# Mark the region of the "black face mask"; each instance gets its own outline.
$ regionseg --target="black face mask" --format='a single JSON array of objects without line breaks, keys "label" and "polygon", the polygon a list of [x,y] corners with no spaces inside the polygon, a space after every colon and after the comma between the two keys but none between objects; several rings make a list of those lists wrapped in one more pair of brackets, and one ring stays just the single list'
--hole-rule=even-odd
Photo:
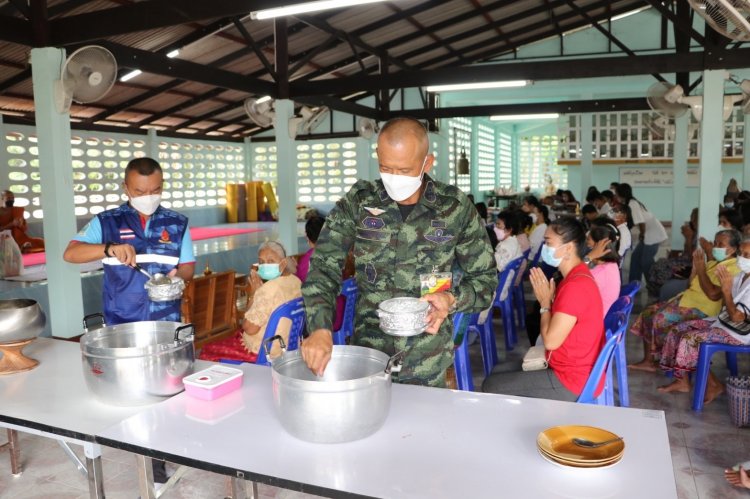
[{"label": "black face mask", "polygon": [[14,200],[6,200],[5,202],[5,206],[8,207],[13,207],[14,203]]}]

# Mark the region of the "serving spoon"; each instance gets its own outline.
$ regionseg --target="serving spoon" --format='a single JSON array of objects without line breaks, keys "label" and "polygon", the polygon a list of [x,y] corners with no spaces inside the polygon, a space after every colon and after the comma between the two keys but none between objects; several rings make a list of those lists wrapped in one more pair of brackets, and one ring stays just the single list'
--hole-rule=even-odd
[{"label": "serving spoon", "polygon": [[573,443],[579,446],[589,448],[596,448],[611,444],[619,441],[623,440],[623,437],[617,437],[617,438],[601,442],[594,442],[586,439],[576,438],[572,439]]}]

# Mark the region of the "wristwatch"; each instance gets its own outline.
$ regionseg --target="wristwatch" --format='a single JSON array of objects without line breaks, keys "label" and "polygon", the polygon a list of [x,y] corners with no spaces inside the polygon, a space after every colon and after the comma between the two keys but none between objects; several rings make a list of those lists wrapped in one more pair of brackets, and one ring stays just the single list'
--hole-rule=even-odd
[{"label": "wristwatch", "polygon": [[113,246],[119,245],[119,243],[117,243],[109,241],[105,244],[104,253],[106,257],[114,257],[109,252],[110,247]]},{"label": "wristwatch", "polygon": [[546,312],[550,312],[550,308],[546,307],[542,307],[541,309],[540,307],[540,315],[544,314]]},{"label": "wristwatch", "polygon": [[584,264],[585,263],[588,267],[591,263],[591,259],[587,256],[584,256],[582,260]]}]

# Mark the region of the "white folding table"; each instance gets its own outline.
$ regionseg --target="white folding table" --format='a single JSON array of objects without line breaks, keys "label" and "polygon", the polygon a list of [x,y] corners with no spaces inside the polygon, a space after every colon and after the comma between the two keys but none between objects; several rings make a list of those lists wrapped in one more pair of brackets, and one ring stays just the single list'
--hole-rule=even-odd
[{"label": "white folding table", "polygon": [[[93,439],[96,433],[141,411],[145,407],[118,407],[98,402],[87,388],[83,374],[80,347],[78,343],[47,338],[39,338],[23,350],[26,356],[39,360],[39,366],[30,371],[0,376],[0,426],[10,429],[12,445],[15,439],[13,432],[20,431],[37,434],[54,439],[64,444],[69,442],[83,446],[87,464],[78,463],[79,469],[87,472],[90,497],[98,499],[104,497],[101,462],[101,446]],[[70,457],[78,460],[66,445],[62,445]],[[16,451],[11,444],[12,455]]]},{"label": "white folding table", "polygon": [[[97,433],[97,443],[233,477],[235,487],[239,478],[332,497],[439,498],[448,497],[590,498],[677,497],[665,418],[663,411],[604,407],[543,400],[400,385],[394,385],[390,415],[383,428],[368,438],[346,444],[314,444],[301,441],[287,433],[274,415],[270,367],[243,365],[244,377],[242,389],[214,401],[205,402],[180,394]],[[609,468],[584,469],[559,466],[546,461],[536,449],[537,433],[551,426],[570,424],[602,427],[624,437],[626,445],[623,460]]]}]

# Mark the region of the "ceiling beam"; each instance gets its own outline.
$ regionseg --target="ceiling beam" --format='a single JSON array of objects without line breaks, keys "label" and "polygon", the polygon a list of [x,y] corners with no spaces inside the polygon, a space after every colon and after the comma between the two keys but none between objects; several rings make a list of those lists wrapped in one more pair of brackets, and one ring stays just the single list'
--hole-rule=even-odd
[{"label": "ceiling beam", "polygon": [[80,43],[135,32],[144,31],[220,17],[246,15],[250,12],[276,6],[280,2],[272,0],[221,0],[199,1],[169,0],[150,0],[146,2],[139,2],[120,7],[95,11],[57,19],[51,22],[52,44],[56,46]]},{"label": "ceiling beam", "polygon": [[31,32],[31,23],[32,22],[15,17],[0,15],[0,41],[4,41],[24,45],[30,46],[32,41]]},{"label": "ceiling beam", "polygon": [[30,66],[19,73],[7,79],[0,83],[0,95],[10,88],[22,82],[31,77],[32,74]]},{"label": "ceiling beam", "polygon": [[106,41],[100,41],[100,44],[112,52],[120,66],[139,69],[144,72],[176,78],[249,93],[265,95],[275,95],[275,86],[270,82],[252,78],[241,74],[190,62],[176,58],[172,60],[168,57]]},{"label": "ceiling beam", "polygon": [[27,19],[30,19],[31,13],[29,7],[25,0],[8,0],[10,4],[14,6],[17,11]]},{"label": "ceiling beam", "polygon": [[651,74],[655,72],[662,73],[673,73],[683,71],[701,71],[705,69],[733,69],[747,67],[750,49],[741,49],[671,54],[640,55],[635,57],[619,56],[573,59],[559,59],[550,64],[541,61],[513,62],[457,67],[444,67],[432,70],[414,71],[403,71],[382,76],[374,75],[355,76],[338,79],[330,79],[298,83],[292,83],[292,98],[316,95],[345,94],[361,91],[374,91],[386,88],[420,87],[432,84],[448,84],[496,81],[500,74],[504,80],[551,80]]},{"label": "ceiling beam", "polygon": [[687,22],[671,11],[668,7],[663,4],[663,0],[645,0],[654,8],[671,21],[675,28],[686,33],[687,34],[701,45],[706,47],[706,40],[703,35],[694,30],[691,23]]},{"label": "ceiling beam", "polygon": [[458,117],[485,117],[495,115],[531,114],[546,113],[558,113],[562,114],[577,113],[646,110],[650,109],[645,98],[628,98],[626,99],[614,99],[556,102],[493,105],[458,107],[408,109],[391,112],[392,116],[409,116],[419,119],[436,119]]}]

